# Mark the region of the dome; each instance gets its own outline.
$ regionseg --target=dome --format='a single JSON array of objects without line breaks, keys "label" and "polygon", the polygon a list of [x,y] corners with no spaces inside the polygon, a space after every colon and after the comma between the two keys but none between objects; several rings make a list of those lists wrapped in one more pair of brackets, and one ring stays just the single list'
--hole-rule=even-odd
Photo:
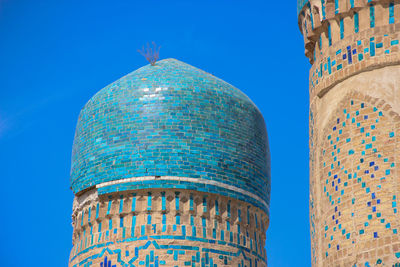
[{"label": "dome", "polygon": [[157,62],[155,66],[147,65],[125,76],[104,88],[91,98],[80,113],[76,129],[72,153],[71,186],[76,195],[95,187],[102,194],[149,188],[180,188],[215,193],[247,201],[263,209],[268,212],[270,189],[270,169],[268,140],[265,124],[261,113],[248,97],[235,87],[199,69],[174,59],[168,59]]}]

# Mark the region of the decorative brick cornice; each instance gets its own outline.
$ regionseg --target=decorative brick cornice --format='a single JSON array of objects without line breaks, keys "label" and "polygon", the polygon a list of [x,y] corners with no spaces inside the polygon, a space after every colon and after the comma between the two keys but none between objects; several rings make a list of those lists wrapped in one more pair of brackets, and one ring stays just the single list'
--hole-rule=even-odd
[{"label": "decorative brick cornice", "polygon": [[310,72],[310,96],[312,100],[316,96],[321,97],[331,88],[338,83],[356,74],[374,69],[392,65],[400,64],[400,51],[399,47],[400,33],[400,22],[398,18],[400,13],[400,0],[377,0],[373,1],[363,0],[315,0],[306,3],[299,14],[299,25],[304,37],[305,47],[305,53],[312,65]]},{"label": "decorative brick cornice", "polygon": [[[303,34],[305,46],[305,54],[309,59],[312,64],[314,61],[314,51],[321,37],[323,38],[327,38],[329,34],[329,25],[333,22],[338,23],[341,19],[350,18],[354,22],[354,14],[359,13],[364,9],[368,9],[369,7],[379,5],[386,9],[391,4],[396,5],[400,3],[400,0],[312,0],[305,3],[299,13],[298,22],[301,33]],[[341,40],[333,38],[331,41],[334,43]],[[365,20],[369,18],[361,18]]]},{"label": "decorative brick cornice", "polygon": [[[71,255],[71,259],[94,246],[99,246],[108,242],[136,242],[147,239],[151,236],[158,236],[181,239],[186,236],[193,237],[198,236],[199,241],[205,241],[210,240],[221,245],[232,244],[232,246],[250,251],[263,261],[266,254],[264,247],[266,237],[265,233],[269,223],[269,218],[262,210],[242,201],[227,197],[187,190],[166,191],[154,190],[141,190],[134,192],[124,192],[105,195],[97,195],[93,191],[91,195],[83,196],[88,200],[80,199],[80,204],[75,206],[73,214],[73,224],[74,228],[73,239],[74,246]],[[193,235],[193,227],[198,234]],[[176,217],[180,217],[178,224]]]}]

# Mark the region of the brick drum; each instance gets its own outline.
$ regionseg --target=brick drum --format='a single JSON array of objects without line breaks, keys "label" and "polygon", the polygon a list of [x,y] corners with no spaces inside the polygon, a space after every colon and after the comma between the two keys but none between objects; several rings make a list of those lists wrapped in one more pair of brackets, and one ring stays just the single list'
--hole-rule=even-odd
[{"label": "brick drum", "polygon": [[399,41],[400,37],[400,1],[348,0],[298,0],[297,4],[300,29],[303,35],[305,44],[305,54],[312,64],[309,76],[310,98],[310,213],[312,266],[400,266],[400,217],[398,211],[398,199],[400,195],[400,180],[398,171],[400,144],[400,69],[399,65],[400,59]]},{"label": "brick drum", "polygon": [[255,105],[240,90],[209,74],[175,59],[158,61],[155,66],[148,65],[129,74],[99,91],[85,106],[80,113],[73,145],[71,173],[71,187],[75,195],[73,210],[73,246],[68,266],[99,266],[103,267],[122,266],[267,266],[266,252],[264,247],[269,220],[270,176],[270,160],[267,134],[263,117]]}]

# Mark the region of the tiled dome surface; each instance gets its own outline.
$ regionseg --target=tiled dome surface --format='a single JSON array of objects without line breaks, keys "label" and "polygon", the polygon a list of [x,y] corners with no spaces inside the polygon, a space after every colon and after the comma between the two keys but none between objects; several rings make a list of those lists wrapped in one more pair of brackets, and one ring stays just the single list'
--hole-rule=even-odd
[{"label": "tiled dome surface", "polygon": [[[257,196],[250,202],[268,211],[270,186],[270,160],[266,128],[262,115],[249,98],[236,88],[213,76],[194,67],[174,59],[168,59],[157,62],[156,66],[147,65],[125,76],[101,90],[86,104],[80,114],[76,130],[72,154],[71,183],[72,189],[76,193],[102,183],[130,178],[158,176],[195,178],[206,182],[195,183],[174,179],[167,181],[160,180],[138,181],[117,184],[101,188],[103,193],[146,188],[182,188],[217,193],[245,200],[249,197],[241,191],[245,191]],[[232,190],[232,186],[242,190]]]}]

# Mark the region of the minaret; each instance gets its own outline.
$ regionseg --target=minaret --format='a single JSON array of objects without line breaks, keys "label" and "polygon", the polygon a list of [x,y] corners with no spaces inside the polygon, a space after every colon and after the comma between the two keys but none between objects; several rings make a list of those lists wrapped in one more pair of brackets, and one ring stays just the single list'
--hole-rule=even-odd
[{"label": "minaret", "polygon": [[400,218],[398,209],[400,193],[400,180],[399,176],[400,156],[399,138],[400,134],[400,52],[399,48],[400,30],[400,1],[379,0],[298,0],[298,20],[305,44],[305,53],[312,65],[309,75],[310,113],[310,215],[313,266],[400,266]]},{"label": "minaret", "polygon": [[71,176],[71,186],[75,196],[73,208],[73,246],[69,263],[70,267],[157,266],[267,266],[265,246],[266,233],[269,223],[270,176],[270,160],[266,127],[261,113],[248,97],[231,85],[205,72],[174,59],[167,59],[134,71],[99,91],[85,106],[80,113],[73,145]]}]

